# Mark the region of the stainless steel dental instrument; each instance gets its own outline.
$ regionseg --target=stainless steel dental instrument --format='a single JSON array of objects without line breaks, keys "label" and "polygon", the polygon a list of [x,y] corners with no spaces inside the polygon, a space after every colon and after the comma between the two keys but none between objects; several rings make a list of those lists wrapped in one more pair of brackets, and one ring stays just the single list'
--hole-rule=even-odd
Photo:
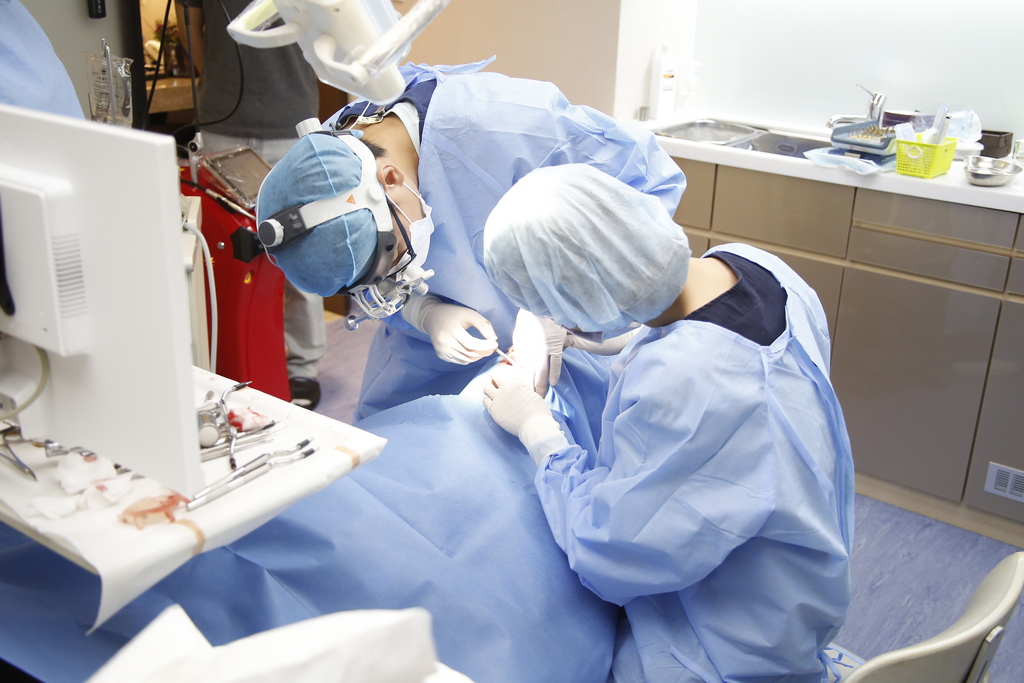
[{"label": "stainless steel dental instrument", "polygon": [[273,468],[293,463],[311,455],[316,451],[316,446],[304,448],[310,444],[308,439],[290,449],[271,452],[262,455],[234,470],[228,475],[199,492],[185,507],[190,511],[219,498],[233,490],[265,474]]},{"label": "stainless steel dental instrument", "polygon": [[[270,438],[285,427],[283,422],[272,422],[259,429],[240,433],[236,439],[235,452],[253,446]],[[201,449],[201,460],[205,462],[229,454],[229,443],[225,442],[205,449]]]},{"label": "stainless steel dental instrument", "polygon": [[22,473],[38,482],[38,478],[32,469],[21,460],[11,447],[8,439],[10,434],[15,433],[20,435],[20,431],[18,427],[11,425],[7,425],[0,433],[2,437],[2,443],[0,443],[0,456],[9,462]]},{"label": "stainless steel dental instrument", "polygon": [[222,417],[228,428],[229,441],[228,446],[229,463],[232,470],[236,469],[236,462],[234,452],[239,433],[239,430],[231,424],[229,417],[229,412],[226,405],[226,399],[228,395],[249,385],[252,381],[240,382],[226,389],[222,394],[219,401]]},{"label": "stainless steel dental instrument", "polygon": [[513,360],[505,353],[499,349],[495,349],[495,352],[510,365],[514,366],[515,364]]}]

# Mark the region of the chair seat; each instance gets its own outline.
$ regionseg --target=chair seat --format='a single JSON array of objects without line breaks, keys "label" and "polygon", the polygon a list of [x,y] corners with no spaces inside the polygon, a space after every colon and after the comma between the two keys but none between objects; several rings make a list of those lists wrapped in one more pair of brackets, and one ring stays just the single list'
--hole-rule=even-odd
[{"label": "chair seat", "polygon": [[990,677],[988,669],[1002,639],[1005,627],[1016,607],[1024,588],[1024,552],[1014,552],[992,569],[975,590],[958,620],[937,635],[918,643],[878,655],[866,661],[832,642],[826,651],[829,671],[828,682],[839,680],[847,683],[934,683],[941,680],[953,683],[988,683]]}]

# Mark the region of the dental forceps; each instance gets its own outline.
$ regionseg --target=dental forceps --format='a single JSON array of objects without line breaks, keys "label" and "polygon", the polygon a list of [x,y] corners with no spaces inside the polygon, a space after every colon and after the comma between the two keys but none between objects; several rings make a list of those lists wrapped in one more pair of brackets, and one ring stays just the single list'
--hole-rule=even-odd
[{"label": "dental forceps", "polygon": [[[20,428],[14,425],[7,425],[4,426],[0,434],[2,437],[2,443],[0,443],[0,455],[25,475],[30,477],[37,482],[38,478],[32,469],[23,462],[17,455],[11,447],[9,441],[9,435],[12,433],[18,434],[20,440]],[[25,440],[21,439],[22,443]]]},{"label": "dental forceps", "polygon": [[289,448],[265,453],[234,469],[227,475],[197,493],[185,507],[190,511],[202,506],[263,475],[273,468],[293,463],[312,455],[316,450],[316,446],[309,447],[312,440],[306,439]]},{"label": "dental forceps", "polygon": [[230,423],[229,416],[229,412],[226,405],[226,398],[229,394],[248,386],[252,381],[248,381],[238,383],[224,391],[220,397],[219,404],[223,419],[228,426],[229,440],[228,451],[229,459],[229,463],[232,470],[236,470],[235,449],[236,443],[238,438],[239,430]]},{"label": "dental forceps", "polygon": [[[236,439],[235,452],[262,442],[272,437],[285,426],[282,422],[275,421],[257,430],[252,430],[239,434]],[[201,461],[204,462],[227,455],[229,451],[230,442],[201,449]]]}]

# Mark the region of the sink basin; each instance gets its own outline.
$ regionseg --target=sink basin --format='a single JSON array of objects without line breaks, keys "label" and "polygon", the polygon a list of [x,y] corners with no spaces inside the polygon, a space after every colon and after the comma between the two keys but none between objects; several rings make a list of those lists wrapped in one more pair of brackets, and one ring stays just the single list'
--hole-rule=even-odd
[{"label": "sink basin", "polygon": [[654,131],[656,134],[690,141],[729,146],[740,146],[760,135],[763,130],[741,124],[709,119],[703,119],[665,127]]},{"label": "sink basin", "polygon": [[691,141],[707,143],[786,156],[803,157],[805,151],[818,148],[832,146],[830,141],[801,135],[771,132],[743,124],[713,119],[703,119],[669,126],[654,130],[655,134]]},{"label": "sink basin", "polygon": [[781,134],[768,132],[760,135],[750,141],[746,148],[758,151],[786,156],[803,157],[805,152],[809,150],[831,146],[831,142],[823,140],[788,134]]}]

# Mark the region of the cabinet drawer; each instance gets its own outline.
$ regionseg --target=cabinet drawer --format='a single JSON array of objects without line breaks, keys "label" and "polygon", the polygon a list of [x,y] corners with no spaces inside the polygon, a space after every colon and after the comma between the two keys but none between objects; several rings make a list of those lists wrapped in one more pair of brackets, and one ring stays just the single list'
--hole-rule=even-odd
[{"label": "cabinet drawer", "polygon": [[1012,246],[1016,235],[1019,217],[1016,213],[869,190],[858,189],[853,211],[854,223],[871,223],[945,237],[1008,248]]},{"label": "cabinet drawer", "polygon": [[712,215],[712,230],[738,236],[837,257],[845,257],[855,192],[854,188],[827,183],[719,166]]},{"label": "cabinet drawer", "polygon": [[845,415],[857,470],[959,502],[965,482],[992,347],[1000,300],[991,297],[849,268],[844,275],[833,347],[832,379]]},{"label": "cabinet drawer", "polygon": [[1024,304],[1007,301],[1003,303],[983,400],[964,500],[967,504],[1024,522],[1024,506],[1020,501],[989,493],[984,490],[990,462],[1019,470],[1024,470],[1024,450],[1020,446],[1024,441],[1024,421],[1021,416],[1024,405],[1024,346],[1020,343],[1024,336]]},{"label": "cabinet drawer", "polygon": [[711,228],[712,210],[715,187],[716,165],[703,162],[674,158],[674,160],[683,172],[686,178],[686,187],[674,217],[675,222],[686,227],[693,227],[707,230]]},{"label": "cabinet drawer", "polygon": [[886,267],[905,272],[998,291],[1002,291],[1006,282],[1010,258],[1006,256],[988,253],[864,229],[855,225],[851,231],[849,254],[850,260]]},{"label": "cabinet drawer", "polygon": [[1007,282],[1007,291],[1015,294],[1024,295],[1024,258],[1014,258],[1011,263],[1010,272]]}]

